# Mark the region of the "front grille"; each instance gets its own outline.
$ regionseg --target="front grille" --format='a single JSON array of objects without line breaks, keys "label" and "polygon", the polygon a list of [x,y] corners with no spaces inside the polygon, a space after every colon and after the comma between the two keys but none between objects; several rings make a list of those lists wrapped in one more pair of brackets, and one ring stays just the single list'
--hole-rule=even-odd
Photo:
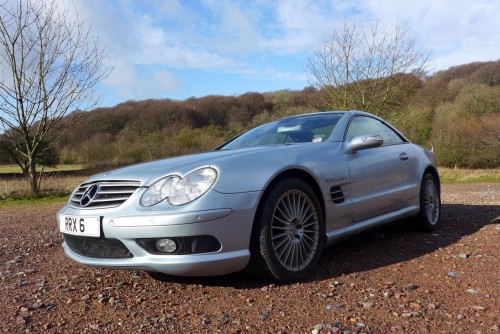
[{"label": "front grille", "polygon": [[173,253],[166,253],[158,251],[156,247],[156,242],[159,238],[137,239],[137,243],[149,253],[156,255],[183,255],[207,253],[219,251],[221,247],[220,242],[215,237],[207,235],[202,235],[198,236],[172,237],[167,238],[175,241],[177,248]]},{"label": "front grille", "polygon": [[332,198],[333,203],[338,204],[343,203],[345,200],[343,192],[340,186],[332,186],[330,190],[331,200]]},{"label": "front grille", "polygon": [[63,234],[64,240],[70,249],[77,254],[85,257],[96,258],[111,258],[115,259],[122,258],[132,258],[133,256],[123,244],[122,242],[116,239],[102,238],[96,238],[76,236],[65,234]]},{"label": "front grille", "polygon": [[79,186],[70,199],[70,206],[81,209],[82,208],[106,208],[117,207],[127,200],[135,191],[140,185],[140,181],[96,181],[98,182],[84,183]]}]

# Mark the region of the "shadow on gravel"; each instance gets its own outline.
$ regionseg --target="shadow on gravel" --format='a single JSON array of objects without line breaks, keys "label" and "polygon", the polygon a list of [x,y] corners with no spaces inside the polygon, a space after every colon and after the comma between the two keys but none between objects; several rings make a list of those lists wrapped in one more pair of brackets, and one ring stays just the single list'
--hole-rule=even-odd
[{"label": "shadow on gravel", "polygon": [[[461,238],[474,233],[489,224],[500,223],[500,206],[445,204],[442,208],[441,225],[436,231],[429,233],[415,231],[406,221],[397,222],[376,230],[358,235],[347,239],[324,250],[315,275],[304,282],[331,279],[341,275],[366,271],[393,264],[408,261],[458,242]],[[187,284],[200,284],[206,286],[227,286],[244,289],[260,288],[274,282],[259,280],[241,272],[224,276],[210,277],[176,277],[154,273],[150,273],[153,278],[160,281]]]},{"label": "shadow on gravel", "polygon": [[315,276],[316,280],[328,279],[343,274],[347,274],[365,271],[393,264],[411,260],[458,242],[464,237],[473,234],[488,224],[500,223],[500,206],[448,204],[442,206],[441,226],[432,232],[424,232],[416,231],[406,220],[395,223],[373,232],[364,234],[348,239],[325,250]]}]

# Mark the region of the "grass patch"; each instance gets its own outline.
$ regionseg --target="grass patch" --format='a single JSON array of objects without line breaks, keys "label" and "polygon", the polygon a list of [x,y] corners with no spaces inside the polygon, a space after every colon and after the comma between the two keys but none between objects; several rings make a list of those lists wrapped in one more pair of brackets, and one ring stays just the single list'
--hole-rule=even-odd
[{"label": "grass patch", "polygon": [[0,203],[7,203],[30,204],[41,203],[45,201],[64,201],[78,185],[82,183],[86,176],[47,176],[42,179],[42,185],[40,195],[36,197],[30,194],[30,187],[26,179],[21,176],[13,178],[2,178],[0,173]]},{"label": "grass patch", "polygon": [[48,203],[65,203],[68,199],[68,195],[52,195],[48,196],[34,197],[25,196],[27,197],[11,198],[0,198],[0,207],[4,206],[27,205],[34,205]]},{"label": "grass patch", "polygon": [[500,169],[470,169],[448,168],[441,168],[440,166],[439,170],[440,178],[442,183],[466,183],[489,182],[500,182]]},{"label": "grass patch", "polygon": [[[48,172],[69,171],[73,171],[82,170],[86,168],[86,166],[84,165],[58,165],[55,167],[46,167],[44,168],[44,172]],[[10,174],[17,173],[21,174],[22,172],[21,168],[17,165],[0,165],[0,174]]]}]

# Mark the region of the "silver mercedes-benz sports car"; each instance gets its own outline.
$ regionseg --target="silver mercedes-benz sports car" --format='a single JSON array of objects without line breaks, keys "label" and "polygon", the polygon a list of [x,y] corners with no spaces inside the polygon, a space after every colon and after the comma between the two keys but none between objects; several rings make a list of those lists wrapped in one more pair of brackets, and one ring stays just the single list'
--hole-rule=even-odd
[{"label": "silver mercedes-benz sports car", "polygon": [[435,229],[440,220],[440,183],[433,152],[409,142],[403,135],[385,121],[368,113],[350,110],[346,112],[322,112],[289,117],[259,126],[232,139],[210,152],[177,157],[127,167],[96,175],[88,179],[75,190],[67,203],[57,214],[58,226],[64,237],[63,250],[72,259],[83,264],[100,267],[141,270],[187,276],[219,275],[246,269],[257,276],[288,282],[301,280],[313,274],[324,247],[343,237],[396,220],[408,220],[427,230]]}]

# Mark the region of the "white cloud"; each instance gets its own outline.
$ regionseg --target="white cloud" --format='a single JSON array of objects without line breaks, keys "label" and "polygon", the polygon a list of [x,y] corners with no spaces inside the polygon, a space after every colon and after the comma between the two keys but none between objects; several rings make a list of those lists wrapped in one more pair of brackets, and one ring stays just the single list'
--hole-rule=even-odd
[{"label": "white cloud", "polygon": [[272,35],[266,38],[262,43],[262,47],[278,54],[295,53],[301,52],[317,45],[331,25],[331,18],[334,14],[331,7],[325,3],[314,1],[306,1],[296,0],[292,1],[282,0],[275,5],[276,26],[271,29]]},{"label": "white cloud", "polygon": [[174,91],[185,92],[193,87],[183,87],[192,83],[185,77],[175,77],[183,72],[194,73],[198,71],[215,75],[219,73],[230,74],[245,80],[268,82],[307,82],[302,66],[314,48],[318,47],[325,35],[346,18],[354,18],[363,24],[379,16],[387,23],[402,21],[415,33],[422,48],[434,51],[431,70],[438,70],[473,61],[497,60],[500,56],[500,36],[497,32],[500,19],[500,1],[496,0],[411,0],[278,0],[274,1],[258,0],[249,1],[207,0],[196,2],[177,0],[160,1],[148,0],[139,1],[129,0],[58,0],[65,4],[75,3],[77,8],[81,8],[81,16],[99,32],[100,38],[107,49],[110,61],[116,61],[115,69],[106,82],[107,86],[114,87],[120,95],[129,98],[141,94],[155,96]]},{"label": "white cloud", "polygon": [[[132,64],[168,66],[174,68],[219,68],[232,65],[232,61],[222,55],[212,51],[196,41],[200,37],[194,35],[193,29],[189,29],[190,23],[189,17],[193,17],[193,13],[182,7],[179,2],[141,2],[131,1],[123,2],[101,1],[86,1],[80,0],[79,6],[83,9],[83,13],[92,21],[94,26],[98,31],[103,43],[107,46],[110,56],[126,61]],[[187,28],[176,29],[180,24]]]},{"label": "white cloud", "polygon": [[363,3],[365,10],[389,20],[395,20],[399,19],[407,23],[409,27],[418,37],[421,46],[433,51],[433,66],[435,70],[445,69],[451,66],[458,65],[474,61],[497,60],[500,56],[500,34],[497,33],[500,20],[500,1],[494,1],[443,0],[437,1],[433,0],[408,1],[389,0],[383,1],[371,0]]},{"label": "white cloud", "polygon": [[105,85],[113,88],[118,96],[125,100],[134,99],[161,98],[165,98],[172,94],[178,93],[179,88],[179,83],[177,78],[169,72],[161,69],[155,69],[147,68],[140,73],[136,69],[132,64],[122,61],[117,61],[111,74],[103,82]]},{"label": "white cloud", "polygon": [[259,12],[252,7],[250,3],[237,3],[230,1],[203,1],[203,9],[211,19],[207,19],[202,26],[206,26],[207,34],[207,38],[204,42],[204,46],[212,49],[216,52],[232,55],[239,57],[248,55],[255,52],[259,37]]}]

